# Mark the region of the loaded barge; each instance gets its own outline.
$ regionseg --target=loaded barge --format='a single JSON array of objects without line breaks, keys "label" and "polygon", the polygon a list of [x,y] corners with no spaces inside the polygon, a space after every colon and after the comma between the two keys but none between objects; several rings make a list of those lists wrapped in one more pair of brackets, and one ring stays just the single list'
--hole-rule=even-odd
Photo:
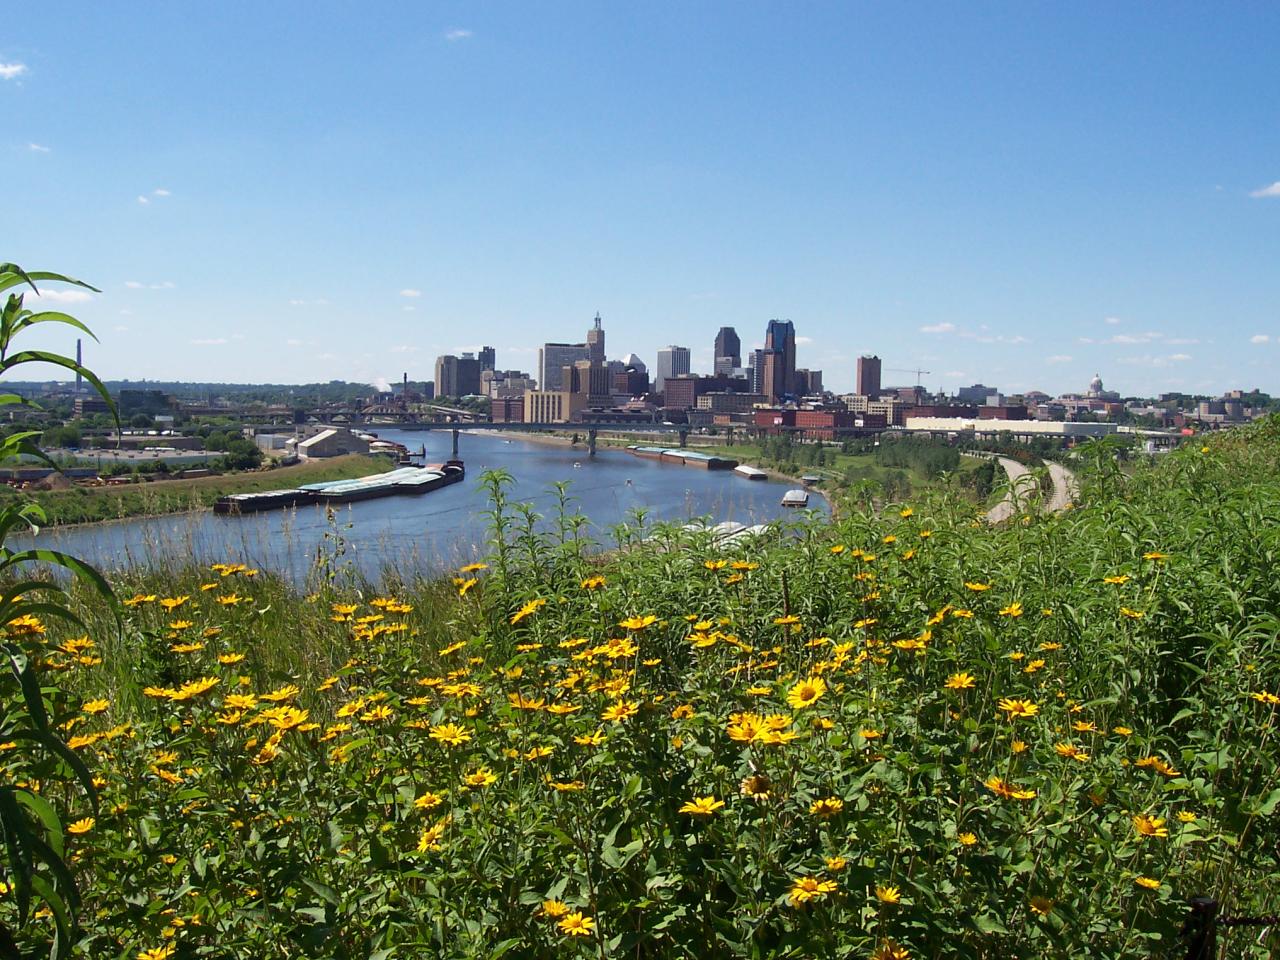
[{"label": "loaded barge", "polygon": [[216,514],[241,514],[308,504],[328,504],[353,502],[396,494],[421,494],[464,480],[465,470],[462,460],[449,460],[442,464],[432,464],[421,467],[403,467],[390,472],[353,479],[308,484],[295,489],[229,495],[218,499],[213,507]]},{"label": "loaded barge", "polygon": [[627,448],[632,455],[646,459],[658,460],[665,463],[682,464],[708,470],[731,470],[738,466],[738,461],[703,453],[680,449],[633,445]]}]

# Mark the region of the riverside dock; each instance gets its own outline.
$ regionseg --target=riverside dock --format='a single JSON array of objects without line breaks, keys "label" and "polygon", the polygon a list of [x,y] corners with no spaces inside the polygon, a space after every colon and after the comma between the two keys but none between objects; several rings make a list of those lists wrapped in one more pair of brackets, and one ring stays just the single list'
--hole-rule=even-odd
[{"label": "riverside dock", "polygon": [[295,489],[229,495],[218,499],[214,506],[214,514],[235,515],[309,504],[326,504],[356,502],[390,495],[426,493],[461,481],[466,473],[461,460],[449,460],[442,464],[434,464],[421,467],[403,467],[390,472],[352,479],[307,484]]}]

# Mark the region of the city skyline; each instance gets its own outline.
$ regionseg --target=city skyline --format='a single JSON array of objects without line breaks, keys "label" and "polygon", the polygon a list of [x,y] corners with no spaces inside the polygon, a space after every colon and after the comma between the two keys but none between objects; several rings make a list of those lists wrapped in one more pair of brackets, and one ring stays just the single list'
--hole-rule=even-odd
[{"label": "city skyline", "polygon": [[[1280,387],[1280,281],[1271,263],[1280,208],[1280,140],[1265,98],[1241,93],[1269,88],[1280,9],[1031,8],[999,3],[976,12],[932,4],[908,11],[825,4],[723,17],[721,8],[661,4],[622,13],[573,4],[541,12],[502,2],[483,9],[388,4],[378,18],[354,19],[339,5],[146,11],[54,2],[0,41],[0,87],[14,234],[6,260],[83,277],[103,293],[52,290],[46,301],[89,322],[103,343],[85,343],[87,363],[107,378],[280,382],[429,380],[435,356],[498,346],[498,368],[533,370],[539,343],[580,337],[584,317],[605,316],[615,357],[688,343],[694,371],[711,372],[715,331],[736,326],[746,360],[771,317],[794,321],[800,366],[822,369],[828,390],[852,391],[856,357],[875,353],[887,368],[928,368],[930,390],[993,382],[1008,392],[1080,390],[1096,372],[1126,395]],[[218,51],[238,50],[234,70]],[[239,11],[260,26],[246,34]]]}]

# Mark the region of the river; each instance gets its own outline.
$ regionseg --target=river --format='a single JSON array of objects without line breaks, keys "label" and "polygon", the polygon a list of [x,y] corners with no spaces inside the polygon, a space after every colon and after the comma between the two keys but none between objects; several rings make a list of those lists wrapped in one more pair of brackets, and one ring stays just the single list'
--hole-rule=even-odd
[{"label": "river", "polygon": [[[336,522],[330,522],[323,507],[313,506],[236,517],[200,512],[43,530],[34,545],[72,553],[106,572],[190,563],[240,562],[285,574],[296,583],[305,579],[320,548],[333,547],[339,534],[345,551],[341,559],[375,582],[386,569],[433,575],[472,561],[486,552],[488,498],[479,481],[485,469],[503,468],[514,477],[510,500],[529,503],[543,517],[554,516],[556,500],[552,484],[568,480],[571,509],[589,518],[588,532],[596,541],[608,543],[608,529],[644,510],[649,520],[684,520],[703,517],[754,524],[793,514],[779,505],[788,483],[750,481],[731,472],[709,471],[634,457],[625,451],[602,449],[591,459],[583,448],[480,434],[463,434],[458,443],[468,473],[464,482],[419,496],[392,496],[338,507]],[[380,430],[381,438],[402,442],[415,451],[424,444],[429,463],[450,457],[450,433]],[[813,497],[812,508],[826,512],[825,500]]]}]

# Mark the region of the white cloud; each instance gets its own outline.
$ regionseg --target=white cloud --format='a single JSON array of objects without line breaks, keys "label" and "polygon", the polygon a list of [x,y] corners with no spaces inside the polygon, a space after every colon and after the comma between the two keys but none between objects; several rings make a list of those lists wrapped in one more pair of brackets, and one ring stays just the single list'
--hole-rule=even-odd
[{"label": "white cloud", "polygon": [[1259,334],[1251,337],[1249,342],[1252,344],[1262,344],[1270,341],[1270,336],[1265,334]]},{"label": "white cloud", "polygon": [[1047,363],[1052,364],[1068,363],[1072,361],[1073,356],[1060,354],[1058,355],[1049,356],[1046,360]]},{"label": "white cloud", "polygon": [[113,332],[118,333],[124,333],[129,331],[131,329],[126,325],[122,324],[118,324],[113,327]]},{"label": "white cloud", "polygon": [[1163,339],[1164,334],[1157,331],[1148,331],[1142,333],[1130,335],[1128,334],[1117,334],[1106,340],[1101,342],[1105,344],[1122,345],[1126,345],[1141,344]]},{"label": "white cloud", "polygon": [[1104,319],[1104,323],[1111,325],[1120,325],[1123,321],[1119,317],[1109,316]]},{"label": "white cloud", "polygon": [[1095,342],[1093,338],[1087,337],[1078,337],[1076,342],[1082,344],[1091,344]]},{"label": "white cloud", "polygon": [[414,353],[418,352],[419,348],[413,345],[402,345],[404,344],[392,347],[390,352],[394,354],[401,354]]},{"label": "white cloud", "polygon": [[795,338],[795,343],[798,345],[810,345],[814,342],[811,337],[803,336],[799,336]]},{"label": "white cloud", "polygon": [[965,371],[953,370],[944,373],[942,376],[953,379],[967,379],[968,375]]},{"label": "white cloud", "polygon": [[1178,363],[1184,362],[1192,359],[1190,355],[1182,353],[1167,355],[1146,355],[1122,358],[1117,359],[1115,363],[1123,365],[1142,366],[1156,368],[1163,368]]},{"label": "white cloud", "polygon": [[287,302],[293,306],[323,306],[328,305],[329,301],[324,298],[305,299],[301,298],[292,298]]},{"label": "white cloud", "polygon": [[136,199],[139,204],[144,205],[148,205],[150,202],[149,198],[143,195],[139,195]]},{"label": "white cloud", "polygon": [[171,192],[167,189],[163,188],[157,188],[152,191],[152,195],[158,197],[167,197],[171,196]]},{"label": "white cloud", "polygon": [[203,346],[224,345],[228,343],[227,338],[220,338],[194,339],[190,342],[194,345]]},{"label": "white cloud", "polygon": [[1197,344],[1200,342],[1198,338],[1191,338],[1180,337],[1166,339],[1164,343],[1171,345],[1192,345]]},{"label": "white cloud", "polygon": [[89,302],[94,299],[90,292],[82,290],[43,290],[38,293],[29,295],[33,298],[52,303],[68,304]]},{"label": "white cloud", "polygon": [[399,294],[401,297],[412,298],[418,298],[422,296],[422,291],[417,289],[409,288],[400,290]]},{"label": "white cloud", "polygon": [[50,147],[32,142],[28,142],[28,150],[32,152],[45,153],[52,152]]},{"label": "white cloud", "polygon": [[1277,181],[1267,186],[1251,192],[1250,196],[1254,198],[1261,198],[1280,197],[1280,181]]},{"label": "white cloud", "polygon": [[124,287],[131,289],[149,289],[153,290],[172,289],[176,286],[172,281],[166,281],[149,284],[134,280],[124,281]]},{"label": "white cloud", "polygon": [[924,326],[920,328],[920,333],[937,334],[952,333],[956,331],[955,325],[948,322],[944,322],[936,324]]},{"label": "white cloud", "polygon": [[27,71],[26,65],[22,63],[0,63],[0,79],[7,80],[15,79],[23,74]]},{"label": "white cloud", "polygon": [[131,289],[140,289],[145,287],[145,285],[139,281],[129,280],[130,281],[125,281],[124,286]]},{"label": "white cloud", "polygon": [[447,31],[444,35],[445,39],[450,42],[454,42],[465,39],[470,39],[473,35],[472,30],[461,28],[457,28]]}]

